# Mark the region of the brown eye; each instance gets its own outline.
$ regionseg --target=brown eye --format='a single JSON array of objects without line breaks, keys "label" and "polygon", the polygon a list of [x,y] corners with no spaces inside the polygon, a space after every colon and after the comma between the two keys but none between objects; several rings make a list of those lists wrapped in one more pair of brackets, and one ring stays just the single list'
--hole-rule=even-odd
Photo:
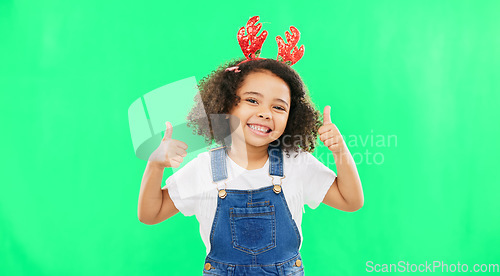
[{"label": "brown eye", "polygon": [[257,101],[253,99],[246,99],[246,101],[253,103],[257,103]]}]

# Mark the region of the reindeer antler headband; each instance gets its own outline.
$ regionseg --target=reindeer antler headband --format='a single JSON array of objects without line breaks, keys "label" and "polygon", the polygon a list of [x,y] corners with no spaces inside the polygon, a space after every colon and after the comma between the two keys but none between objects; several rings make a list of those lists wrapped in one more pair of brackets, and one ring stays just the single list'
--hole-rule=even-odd
[{"label": "reindeer antler headband", "polygon": [[[242,61],[236,66],[228,68],[225,70],[239,72],[239,68],[238,65],[248,61],[262,59],[260,57],[261,48],[268,34],[268,32],[264,30],[258,37],[257,34],[263,25],[260,23],[255,25],[259,20],[259,16],[254,16],[248,20],[246,25],[247,35],[245,35],[245,26],[240,28],[237,34],[239,44],[247,60]],[[285,32],[287,43],[279,36],[275,37],[278,45],[278,53],[277,60],[291,66],[301,59],[304,53],[304,46],[302,45],[300,49],[296,46],[300,37],[300,32],[294,26],[290,26],[291,34],[287,31]]]}]

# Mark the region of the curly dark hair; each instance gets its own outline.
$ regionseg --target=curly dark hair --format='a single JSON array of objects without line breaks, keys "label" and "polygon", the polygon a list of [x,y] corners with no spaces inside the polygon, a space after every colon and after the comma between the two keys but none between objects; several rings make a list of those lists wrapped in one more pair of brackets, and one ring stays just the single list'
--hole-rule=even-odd
[{"label": "curly dark hair", "polygon": [[193,107],[187,116],[188,126],[194,128],[193,133],[203,136],[209,145],[214,141],[218,144],[230,146],[230,132],[229,119],[224,115],[229,113],[233,106],[237,105],[241,99],[236,93],[237,89],[241,86],[246,76],[252,72],[269,71],[287,83],[290,90],[291,101],[288,120],[284,133],[272,143],[277,143],[289,158],[289,151],[298,152],[299,148],[308,152],[313,152],[316,146],[316,140],[319,128],[322,124],[319,111],[315,109],[304,84],[297,72],[288,65],[273,59],[260,59],[247,61],[239,65],[240,72],[224,70],[238,64],[245,59],[227,61],[201,80],[198,85],[200,95],[195,97]]}]

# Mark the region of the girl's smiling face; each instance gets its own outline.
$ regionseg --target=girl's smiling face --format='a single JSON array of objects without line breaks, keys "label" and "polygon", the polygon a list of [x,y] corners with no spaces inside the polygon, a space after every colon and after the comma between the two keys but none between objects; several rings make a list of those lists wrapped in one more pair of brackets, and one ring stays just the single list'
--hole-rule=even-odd
[{"label": "girl's smiling face", "polygon": [[286,82],[269,71],[266,70],[249,73],[236,93],[241,98],[240,102],[230,110],[230,120],[232,143],[239,145],[246,144],[247,146],[260,147],[265,146],[277,139],[284,133],[287,123],[290,107],[290,90]]}]

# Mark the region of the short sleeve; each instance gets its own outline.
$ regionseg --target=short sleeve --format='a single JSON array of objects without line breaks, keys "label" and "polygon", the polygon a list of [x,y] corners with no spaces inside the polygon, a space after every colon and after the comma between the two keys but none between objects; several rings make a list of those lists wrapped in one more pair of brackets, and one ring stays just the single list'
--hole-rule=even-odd
[{"label": "short sleeve", "polygon": [[194,215],[196,211],[197,201],[195,196],[182,197],[180,194],[180,187],[183,185],[189,185],[192,183],[200,183],[199,174],[194,171],[198,164],[201,158],[197,157],[169,177],[167,178],[165,187],[167,188],[170,196],[176,208],[185,216],[190,216]]},{"label": "short sleeve", "polygon": [[300,155],[303,155],[300,162],[304,162],[301,167],[305,170],[303,174],[305,179],[302,182],[304,186],[303,188],[304,194],[304,204],[306,204],[312,209],[317,208],[323,200],[328,190],[336,178],[335,172],[330,169],[321,162],[318,159],[308,152],[304,152]]}]

